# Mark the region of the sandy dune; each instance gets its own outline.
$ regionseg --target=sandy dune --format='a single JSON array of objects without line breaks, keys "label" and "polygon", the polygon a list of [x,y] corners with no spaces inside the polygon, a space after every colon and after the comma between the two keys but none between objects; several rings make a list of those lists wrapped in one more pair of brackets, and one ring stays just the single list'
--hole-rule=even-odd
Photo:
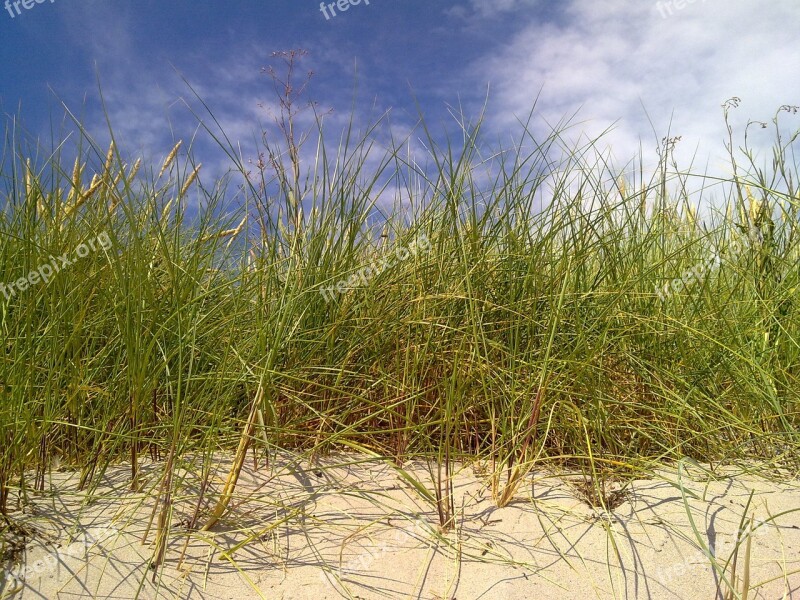
[{"label": "sandy dune", "polygon": [[[478,468],[461,466],[454,483],[458,522],[454,531],[438,533],[436,511],[388,465],[349,455],[326,459],[313,468],[284,454],[256,471],[250,461],[242,476],[232,511],[210,532],[187,533],[185,524],[197,505],[199,478],[189,464],[180,470],[181,496],[173,498],[172,533],[163,567],[156,572],[149,568],[155,535],[151,530],[146,545],[140,543],[152,513],[160,465],[145,465],[145,493],[127,491],[129,467],[111,467],[91,500],[74,492],[78,477],[74,472],[54,473],[47,485],[60,492],[32,497],[31,507],[15,517],[43,534],[27,545],[22,566],[11,567],[3,592],[14,598],[151,598],[268,599],[387,598],[486,600],[625,598],[690,599],[719,597],[720,579],[700,550],[689,519],[689,513],[705,545],[711,543],[721,565],[731,555],[748,498],[753,491],[751,510],[757,524],[772,518],[752,533],[749,598],[800,598],[800,482],[777,484],[733,471],[712,480],[694,467],[680,479],[687,493],[681,494],[677,467],[631,484],[622,503],[609,517],[585,504],[569,479],[539,472],[530,476],[511,505],[498,510]],[[405,466],[420,476],[426,476],[425,464]],[[745,555],[742,544],[738,567],[741,574]],[[224,464],[212,482],[225,477]]]}]

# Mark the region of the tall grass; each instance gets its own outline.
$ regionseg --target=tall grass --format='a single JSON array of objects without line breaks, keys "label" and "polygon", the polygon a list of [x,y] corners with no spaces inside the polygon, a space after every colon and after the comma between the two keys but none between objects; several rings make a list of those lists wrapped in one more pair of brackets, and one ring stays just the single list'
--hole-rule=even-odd
[{"label": "tall grass", "polygon": [[[431,483],[413,480],[420,494],[436,506],[443,529],[454,523],[450,468],[456,458],[475,457],[492,461],[495,501],[505,505],[533,465],[577,468],[596,481],[636,473],[655,462],[690,457],[704,462],[789,459],[798,447],[798,214],[797,165],[791,162],[793,143],[780,138],[779,115],[793,111],[784,106],[777,114],[774,162],[766,168],[730,141],[732,175],[726,181],[675,169],[671,155],[676,139],[665,139],[655,175],[615,173],[594,150],[596,142],[567,148],[563,124],[541,138],[523,122],[518,145],[487,157],[480,123],[461,121],[460,142],[441,143],[420,123],[430,168],[402,151],[406,140],[378,149],[380,121],[359,134],[352,125],[332,148],[326,139],[323,116],[305,137],[287,125],[284,142],[264,147],[265,161],[251,173],[219,135],[245,185],[231,198],[225,182],[205,183],[189,153],[177,148],[164,164],[131,168],[113,143],[108,152],[83,135],[74,169],[64,168],[60,153],[37,163],[11,128],[6,135],[0,220],[0,282],[16,282],[41,265],[104,234],[111,242],[43,282],[0,299],[0,442],[0,512],[8,524],[26,495],[42,489],[53,460],[82,470],[81,486],[94,487],[112,461],[129,461],[132,489],[139,489],[138,467],[144,455],[165,465],[158,489],[156,565],[163,559],[177,459],[200,456],[206,466],[234,451],[235,461],[224,486],[207,485],[206,512],[198,509],[191,527],[209,529],[224,515],[248,447],[297,449],[315,455],[350,448],[393,461],[399,470],[410,456],[434,458]],[[698,216],[690,190],[705,179],[719,192]],[[394,265],[356,279],[352,274],[395,253]],[[404,200],[387,213],[382,202],[393,189]]]}]

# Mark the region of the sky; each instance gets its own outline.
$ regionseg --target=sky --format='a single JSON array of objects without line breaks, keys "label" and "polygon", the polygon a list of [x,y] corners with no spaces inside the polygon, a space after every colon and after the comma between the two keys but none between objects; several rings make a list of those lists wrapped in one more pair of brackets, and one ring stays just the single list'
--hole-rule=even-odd
[{"label": "sky", "polygon": [[[722,103],[734,96],[742,99],[731,120],[739,134],[749,120],[771,122],[781,105],[800,105],[800,1],[776,0],[767,3],[742,0],[561,0],[369,0],[353,5],[304,0],[14,0],[0,0],[0,108],[7,129],[10,123],[46,146],[73,126],[63,117],[67,108],[101,145],[108,143],[107,118],[126,156],[161,161],[179,138],[187,142],[207,177],[217,177],[231,165],[198,123],[212,124],[211,113],[246,160],[257,157],[256,139],[274,116],[275,94],[265,67],[277,64],[271,53],[299,48],[309,52],[298,65],[299,73],[315,73],[303,94],[326,113],[326,130],[336,135],[351,120],[360,128],[384,114],[393,134],[411,137],[417,150],[425,151],[417,123],[421,114],[435,136],[458,136],[457,111],[473,122],[486,104],[483,133],[488,144],[506,144],[522,135],[519,122],[532,114],[533,129],[543,131],[568,117],[573,125],[564,136],[574,140],[600,135],[615,164],[622,167],[640,152],[645,165],[654,165],[658,141],[667,136],[682,136],[675,153],[681,162],[724,174],[726,168]],[[758,129],[747,140],[767,159],[775,131]],[[800,116],[783,112],[780,120],[789,132],[800,128]]]}]

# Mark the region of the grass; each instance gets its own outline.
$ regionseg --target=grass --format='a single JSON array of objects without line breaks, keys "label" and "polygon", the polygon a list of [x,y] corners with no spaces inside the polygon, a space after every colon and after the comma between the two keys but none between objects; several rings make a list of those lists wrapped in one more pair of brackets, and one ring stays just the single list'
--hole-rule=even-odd
[{"label": "grass", "polygon": [[[776,113],[775,161],[766,167],[729,141],[732,175],[727,181],[677,169],[671,158],[676,139],[663,139],[660,166],[649,180],[640,167],[616,173],[594,150],[597,140],[570,149],[565,142],[566,122],[542,138],[523,122],[518,145],[485,156],[481,123],[461,121],[460,142],[440,145],[421,120],[418,130],[428,150],[426,169],[402,152],[406,139],[379,150],[380,121],[360,133],[351,125],[334,148],[326,140],[323,115],[303,137],[293,128],[296,109],[288,102],[282,143],[264,146],[264,159],[231,198],[224,182],[204,183],[190,154],[176,147],[163,165],[128,165],[116,145],[105,151],[84,132],[73,169],[62,167],[64,147],[40,161],[9,128],[2,157],[3,209],[0,213],[0,282],[16,282],[42,265],[104,235],[110,242],[43,282],[0,299],[0,513],[7,529],[28,496],[44,490],[45,475],[55,462],[81,470],[81,486],[91,491],[111,463],[128,461],[131,489],[141,489],[138,467],[144,456],[164,464],[154,508],[155,566],[161,564],[170,530],[170,508],[181,483],[173,474],[182,457],[200,457],[206,479],[190,528],[209,531],[225,515],[249,448],[268,458],[277,448],[299,450],[310,459],[347,448],[390,462],[436,510],[442,532],[455,526],[450,466],[458,458],[489,460],[496,503],[505,506],[534,465],[577,470],[589,481],[584,494],[593,504],[609,502],[607,482],[641,475],[654,465],[687,458],[712,464],[759,460],[797,470],[800,351],[798,314],[798,170],[777,118],[794,112],[785,106]],[[209,480],[210,465],[233,452],[235,460],[222,487]],[[434,459],[429,481],[406,473],[403,462],[416,457]],[[717,191],[700,218],[689,190],[700,182]],[[352,274],[395,253],[394,265],[357,281]],[[375,201],[394,188],[405,200],[390,210]],[[222,134],[209,129],[229,152],[236,172],[248,172]],[[341,294],[320,293],[343,281]]]}]

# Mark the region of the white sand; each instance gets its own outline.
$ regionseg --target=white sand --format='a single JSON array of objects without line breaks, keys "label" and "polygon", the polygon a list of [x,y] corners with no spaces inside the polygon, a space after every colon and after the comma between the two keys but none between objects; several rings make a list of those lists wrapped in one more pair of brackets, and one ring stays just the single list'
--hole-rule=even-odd
[{"label": "white sand", "polygon": [[[171,535],[164,565],[152,583],[153,531],[146,546],[140,543],[152,510],[159,465],[145,466],[147,493],[127,492],[128,466],[110,468],[92,503],[82,506],[85,495],[75,493],[76,473],[53,473],[49,495],[32,496],[32,507],[14,518],[47,534],[52,543],[30,542],[25,553],[25,581],[7,581],[4,593],[17,589],[12,598],[174,598],[245,599],[409,598],[426,600],[643,598],[666,599],[719,598],[719,580],[700,551],[687,514],[687,507],[705,544],[712,542],[721,564],[730,556],[748,497],[754,491],[750,513],[758,520],[777,517],[752,535],[750,598],[800,598],[800,482],[778,484],[741,474],[708,481],[696,467],[682,480],[691,497],[684,498],[677,486],[677,469],[663,471],[663,477],[633,482],[627,500],[608,517],[589,507],[564,480],[540,472],[529,477],[510,506],[497,509],[482,477],[463,467],[454,480],[458,522],[456,529],[440,536],[436,512],[387,465],[347,456],[322,460],[321,472],[285,457],[255,471],[249,457],[232,509],[212,531],[187,534],[183,524],[197,505],[199,478],[183,471],[181,496],[174,498]],[[224,464],[212,481],[219,491],[225,476]],[[226,558],[222,553],[247,540],[251,540]],[[188,538],[188,545],[182,565],[179,559]],[[334,466],[348,460],[358,464]],[[738,569],[742,572],[743,544]],[[421,464],[413,472],[425,474]]]}]

